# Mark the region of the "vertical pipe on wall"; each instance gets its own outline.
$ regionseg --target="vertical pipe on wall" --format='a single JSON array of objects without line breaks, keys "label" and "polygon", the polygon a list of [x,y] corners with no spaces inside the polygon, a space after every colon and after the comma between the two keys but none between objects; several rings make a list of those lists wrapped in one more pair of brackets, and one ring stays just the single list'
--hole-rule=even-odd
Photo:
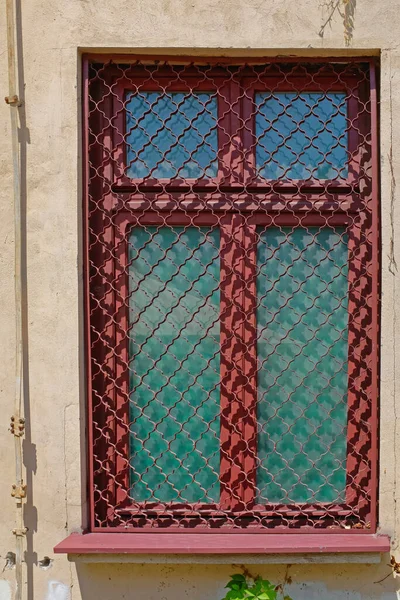
[{"label": "vertical pipe on wall", "polygon": [[15,400],[14,413],[11,419],[11,431],[14,436],[15,454],[15,482],[12,488],[12,494],[16,502],[16,524],[13,532],[16,538],[16,600],[20,600],[22,596],[22,571],[23,539],[25,532],[23,517],[23,499],[27,493],[23,480],[22,449],[22,436],[24,432],[24,420],[21,415],[23,395],[23,363],[22,332],[22,269],[21,232],[21,201],[20,168],[18,130],[18,108],[20,104],[17,93],[17,74],[15,13],[14,0],[6,0],[7,37],[8,53],[9,96],[4,99],[10,105],[13,172],[13,177],[15,244],[15,323],[16,329],[15,362]]}]

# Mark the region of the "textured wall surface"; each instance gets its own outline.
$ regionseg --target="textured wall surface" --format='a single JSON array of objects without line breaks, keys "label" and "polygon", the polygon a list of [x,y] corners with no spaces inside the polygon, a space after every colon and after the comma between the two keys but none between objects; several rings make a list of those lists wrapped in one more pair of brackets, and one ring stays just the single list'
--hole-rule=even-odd
[{"label": "textured wall surface", "polygon": [[[300,55],[381,54],[381,180],[383,261],[382,282],[382,319],[380,521],[382,530],[392,536],[393,552],[400,561],[400,510],[397,503],[400,483],[399,456],[400,372],[397,363],[400,335],[400,297],[398,293],[400,260],[400,219],[396,183],[400,176],[400,0],[181,0],[122,0],[113,3],[108,0],[22,0],[19,28],[24,104],[20,133],[23,173],[23,191],[26,202],[29,387],[26,415],[29,425],[23,446],[28,488],[25,519],[28,528],[24,585],[28,600],[107,599],[180,600],[219,600],[232,567],[228,565],[122,565],[74,564],[52,553],[53,546],[72,531],[79,531],[85,512],[84,433],[80,219],[81,209],[80,158],[80,50],[85,49],[127,49],[131,52],[220,55],[274,55],[288,53]],[[0,553],[2,561],[15,542],[12,533],[16,512],[9,492],[15,477],[13,440],[7,428],[13,410],[14,380],[13,198],[9,106],[0,102],[0,207],[0,338],[2,362],[0,372],[1,425],[0,430]],[[391,576],[379,583],[389,572],[387,555],[379,565],[293,565],[288,569],[293,582],[287,589],[295,600],[396,600],[400,582]],[[0,8],[0,97],[8,94],[5,12],[4,1]],[[14,570],[0,572],[0,600],[9,600],[14,589]],[[278,582],[284,578],[287,566],[256,566],[257,571]],[[45,571],[37,563],[46,555],[55,560]]]}]

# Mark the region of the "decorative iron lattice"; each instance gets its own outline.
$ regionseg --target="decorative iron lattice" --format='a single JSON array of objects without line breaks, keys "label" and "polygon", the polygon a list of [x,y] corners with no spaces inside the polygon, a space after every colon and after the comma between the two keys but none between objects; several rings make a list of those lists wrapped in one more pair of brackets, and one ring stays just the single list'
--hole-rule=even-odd
[{"label": "decorative iron lattice", "polygon": [[86,276],[90,441],[90,487],[93,530],[255,530],[373,530],[376,526],[379,283],[377,165],[377,101],[374,63],[364,60],[248,62],[242,65],[231,61],[128,59],[85,60],[85,128]]}]

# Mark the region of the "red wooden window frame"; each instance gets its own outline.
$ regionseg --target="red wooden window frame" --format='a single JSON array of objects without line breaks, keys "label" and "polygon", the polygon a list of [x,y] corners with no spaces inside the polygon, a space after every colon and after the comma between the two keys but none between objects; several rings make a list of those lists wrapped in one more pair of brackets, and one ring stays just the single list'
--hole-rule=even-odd
[{"label": "red wooden window frame", "polygon": [[[359,157],[360,146],[357,133],[358,125],[358,102],[357,93],[360,82],[356,77],[347,77],[343,82],[339,83],[336,78],[329,76],[313,77],[312,81],[305,81],[298,77],[290,77],[281,82],[277,78],[261,79],[251,82],[251,78],[245,76],[240,82],[247,89],[252,89],[252,97],[246,95],[243,100],[243,113],[245,122],[251,122],[251,128],[243,126],[243,133],[242,133],[244,150],[246,179],[251,186],[262,186],[265,180],[261,177],[256,177],[255,158],[256,141],[254,120],[255,110],[255,94],[260,92],[271,93],[293,92],[293,90],[311,93],[341,92],[346,95],[347,118],[348,152],[348,177],[331,180],[323,180],[311,178],[307,180],[295,180],[299,187],[305,186],[318,188],[325,187],[328,181],[331,187],[343,188],[347,185],[358,188],[360,155]],[[280,180],[277,189],[286,189],[294,180],[288,179],[284,181]]]},{"label": "red wooden window frame", "polygon": [[[85,130],[86,153],[91,164],[102,164],[106,185],[97,182],[86,199],[86,226],[99,235],[107,219],[108,231],[101,243],[109,249],[101,252],[102,272],[94,277],[102,291],[101,305],[111,307],[112,319],[97,322],[96,308],[89,304],[90,291],[96,286],[86,278],[88,340],[92,339],[91,320],[97,323],[103,337],[103,349],[98,353],[91,341],[88,363],[90,485],[91,493],[91,529],[126,530],[119,522],[126,515],[165,512],[167,506],[153,503],[136,504],[129,497],[129,391],[128,238],[130,228],[136,225],[202,225],[219,226],[221,234],[221,501],[218,505],[169,504],[167,510],[182,517],[196,510],[201,516],[222,511],[246,516],[249,511],[277,520],[301,514],[309,521],[323,522],[328,511],[330,518],[358,514],[369,524],[369,532],[376,529],[377,477],[377,451],[378,273],[377,122],[375,64],[370,62],[370,90],[354,77],[339,85],[330,75],[295,81],[298,91],[352,91],[348,104],[349,176],[347,180],[330,181],[273,182],[256,178],[250,157],[254,139],[243,124],[251,113],[251,97],[242,98],[239,91],[241,80],[224,78],[218,69],[205,82],[188,68],[184,69],[178,83],[171,78],[174,71],[166,67],[158,77],[147,78],[139,67],[132,66],[124,78],[111,66],[105,75],[112,94],[105,117],[112,121],[112,135],[103,140],[103,148],[89,147],[88,134]],[[257,369],[256,338],[256,229],[258,225],[345,227],[348,237],[349,277],[349,314],[352,318],[348,341],[348,367],[353,384],[348,389],[348,443],[352,448],[347,461],[346,500],[345,504],[255,505]],[[218,175],[215,180],[133,180],[127,177],[124,147],[126,140],[124,102],[126,93],[135,89],[132,78],[142,91],[207,91],[224,90],[222,98],[218,94],[218,110],[225,114],[223,128],[230,135],[219,132]],[[372,134],[372,188],[360,192],[362,137]],[[254,92],[268,90],[285,91],[293,85],[289,75],[282,84],[274,76],[257,78],[252,85],[246,78],[246,89]],[[374,239],[372,272],[365,275],[365,260],[360,249],[366,239]],[[107,502],[95,495],[105,462],[112,476],[106,478]],[[90,201],[101,195],[107,216],[90,214]],[[93,400],[100,390],[113,399],[113,408],[99,407]],[[371,118],[360,118],[357,103],[371,103]],[[231,449],[244,438],[248,441],[242,452],[233,456]],[[360,210],[360,202],[369,202],[372,209],[370,219]],[[367,494],[363,487],[363,480],[370,469],[372,486]],[[89,120],[88,75],[86,70],[86,90],[85,118]],[[372,310],[363,307],[365,290],[372,296]],[[373,375],[367,382],[363,373],[363,364]],[[367,412],[369,416],[367,429],[361,419]],[[240,416],[240,432],[233,416]],[[89,251],[90,237],[87,233],[86,247]],[[92,367],[101,363],[96,374]],[[109,438],[102,439],[104,428]],[[359,458],[356,462],[354,447]]]},{"label": "red wooden window frame", "polygon": [[[113,177],[113,187],[116,191],[125,189],[130,191],[134,188],[146,190],[161,190],[167,187],[175,190],[196,189],[214,190],[216,186],[227,186],[232,189],[242,187],[265,190],[267,182],[274,189],[282,191],[292,189],[294,180],[297,188],[317,191],[326,187],[328,182],[330,188],[345,191],[350,188],[359,189],[360,146],[358,133],[361,129],[358,118],[359,91],[361,78],[346,76],[339,83],[336,77],[328,74],[315,76],[310,81],[297,75],[285,77],[283,81],[275,74],[253,78],[245,74],[229,79],[217,72],[205,81],[197,72],[186,68],[177,81],[175,72],[171,69],[149,77],[143,76],[142,70],[132,69],[126,75],[110,85],[112,92],[113,128],[112,149],[114,170]],[[348,175],[346,179],[329,180],[309,179],[302,181],[289,179],[276,181],[264,179],[255,175],[254,160],[255,142],[254,125],[254,95],[258,92],[290,92],[294,90],[312,93],[342,92],[346,94],[348,146]],[[218,114],[223,116],[218,122],[218,172],[216,178],[182,179],[157,179],[153,178],[137,179],[126,176],[127,164],[125,148],[127,140],[125,113],[126,96],[134,91],[167,93],[179,92],[186,93],[207,92],[217,94]],[[241,86],[246,86],[246,95],[241,94]]]},{"label": "red wooden window frame", "polygon": [[169,179],[159,179],[151,178],[139,179],[131,178],[126,175],[127,167],[127,160],[126,145],[128,133],[126,129],[126,111],[125,106],[127,96],[139,89],[142,92],[158,92],[162,95],[177,92],[187,93],[194,92],[204,92],[216,95],[217,101],[218,114],[226,115],[220,122],[217,130],[218,136],[218,167],[217,176],[211,179],[201,178],[194,180],[197,186],[208,188],[218,186],[229,183],[230,170],[228,166],[230,158],[228,154],[230,147],[229,137],[227,132],[231,130],[231,114],[228,108],[231,101],[231,87],[227,83],[227,78],[217,77],[210,81],[206,81],[197,74],[183,74],[178,81],[171,80],[172,71],[169,77],[167,74],[153,77],[149,82],[143,75],[135,78],[135,86],[130,78],[119,79],[117,84],[113,88],[113,114],[116,115],[113,139],[113,147],[114,181],[116,186],[127,187],[137,186],[145,189],[169,186],[176,188],[184,188],[186,180],[177,178]]}]

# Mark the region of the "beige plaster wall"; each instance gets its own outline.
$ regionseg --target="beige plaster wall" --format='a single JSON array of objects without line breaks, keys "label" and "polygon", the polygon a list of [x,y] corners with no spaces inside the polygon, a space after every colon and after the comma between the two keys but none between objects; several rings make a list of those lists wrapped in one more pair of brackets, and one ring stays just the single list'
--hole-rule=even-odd
[{"label": "beige plaster wall", "polygon": [[[24,172],[23,189],[26,198],[29,388],[28,430],[24,444],[24,458],[29,489],[25,515],[28,531],[24,583],[28,600],[64,600],[71,599],[216,600],[223,596],[223,587],[233,567],[226,565],[75,565],[52,553],[53,546],[70,532],[79,531],[85,511],[82,452],[83,429],[80,216],[81,204],[79,166],[80,49],[103,48],[182,53],[268,55],[289,52],[297,54],[381,53],[381,161],[383,272],[380,516],[382,530],[393,537],[393,550],[399,561],[400,513],[398,506],[400,474],[399,463],[400,370],[398,366],[400,315],[399,277],[394,260],[400,266],[400,210],[396,182],[400,176],[400,0],[348,0],[347,6],[323,0],[150,0],[21,0],[20,40],[25,102],[20,134]],[[14,380],[13,202],[9,107],[0,102],[0,342],[1,346],[0,389],[0,572],[6,552],[13,549],[14,504],[9,492],[14,479],[13,439],[7,428],[13,410]],[[396,600],[400,582],[390,577],[381,583],[375,583],[389,573],[386,556],[380,565],[294,565],[288,569],[294,583],[288,588],[297,600]],[[0,98],[8,94],[5,13],[4,0],[0,6]],[[4,570],[0,575],[0,600],[9,600],[14,589],[14,570]],[[283,578],[287,566],[256,566],[256,570],[277,582]],[[55,559],[50,570],[39,569],[38,561],[46,555]],[[354,10],[354,27],[344,23],[340,12]]]}]

